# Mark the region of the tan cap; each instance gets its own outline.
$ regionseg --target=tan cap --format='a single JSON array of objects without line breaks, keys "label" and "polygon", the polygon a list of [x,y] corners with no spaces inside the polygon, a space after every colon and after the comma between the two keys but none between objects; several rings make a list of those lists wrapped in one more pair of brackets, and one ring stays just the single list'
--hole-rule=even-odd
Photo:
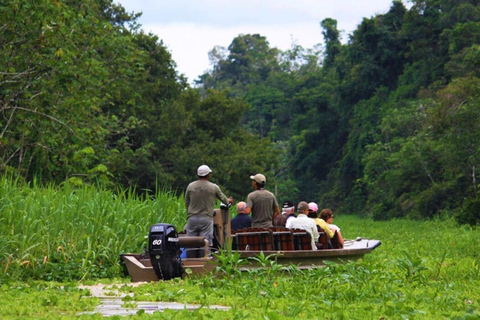
[{"label": "tan cap", "polygon": [[251,179],[257,181],[255,182],[260,183],[262,184],[266,183],[266,179],[264,175],[259,173],[258,174],[250,176]]},{"label": "tan cap", "polygon": [[299,203],[298,203],[297,207],[297,211],[300,212],[304,212],[304,211],[309,209],[309,206],[307,202],[303,201]]}]

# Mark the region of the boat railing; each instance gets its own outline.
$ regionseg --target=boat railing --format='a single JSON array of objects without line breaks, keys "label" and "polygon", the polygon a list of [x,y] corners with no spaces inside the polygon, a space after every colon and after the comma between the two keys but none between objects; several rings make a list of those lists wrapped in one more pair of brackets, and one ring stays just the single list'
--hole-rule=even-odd
[{"label": "boat railing", "polygon": [[294,236],[293,232],[289,229],[282,227],[273,227],[269,229],[272,231],[272,235],[274,244],[274,249],[278,251],[290,251],[294,250]]},{"label": "boat railing", "polygon": [[238,230],[235,234],[236,249],[242,251],[270,251],[274,250],[273,243],[272,231],[268,229],[260,228],[247,228]]},{"label": "boat railing", "polygon": [[207,239],[202,236],[187,236],[179,233],[178,243],[180,248],[182,248],[187,258],[200,258],[209,256],[210,252],[210,245]]},{"label": "boat railing", "polygon": [[274,227],[270,228],[247,228],[236,230],[232,236],[233,248],[240,251],[282,251],[305,250],[312,250],[311,237],[310,233],[302,229],[290,229],[282,227]]}]

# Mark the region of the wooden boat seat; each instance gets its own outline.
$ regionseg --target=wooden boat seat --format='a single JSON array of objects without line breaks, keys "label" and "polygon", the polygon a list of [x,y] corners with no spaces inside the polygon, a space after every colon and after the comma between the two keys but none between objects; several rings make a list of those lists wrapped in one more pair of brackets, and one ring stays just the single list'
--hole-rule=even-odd
[{"label": "wooden boat seat", "polygon": [[241,250],[242,251],[246,250],[255,251],[269,251],[273,250],[273,245],[272,234],[271,230],[262,228],[245,228],[236,231],[235,235],[236,245],[237,250]]},{"label": "wooden boat seat", "polygon": [[294,250],[294,238],[293,234],[291,230],[284,227],[276,226],[272,227],[271,227],[273,243],[274,250],[283,251],[289,251]]},{"label": "wooden boat seat", "polygon": [[234,234],[233,232],[231,235],[231,242],[232,250],[237,250],[237,245],[236,234],[236,230]]},{"label": "wooden boat seat", "polygon": [[318,249],[332,249],[333,247],[330,239],[324,229],[317,225],[317,230],[319,234],[319,237],[318,242],[320,246]]},{"label": "wooden boat seat", "polygon": [[337,231],[334,232],[334,236],[331,240],[331,242],[333,249],[342,249],[343,247],[343,246],[340,242],[339,236]]},{"label": "wooden boat seat", "polygon": [[291,229],[293,233],[293,242],[294,250],[312,250],[311,236],[310,233],[305,230],[301,229]]}]

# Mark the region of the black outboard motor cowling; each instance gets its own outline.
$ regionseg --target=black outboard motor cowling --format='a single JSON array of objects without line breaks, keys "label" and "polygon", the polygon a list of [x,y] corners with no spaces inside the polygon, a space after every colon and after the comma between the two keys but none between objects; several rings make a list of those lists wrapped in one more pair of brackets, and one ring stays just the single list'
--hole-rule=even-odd
[{"label": "black outboard motor cowling", "polygon": [[164,280],[169,280],[176,277],[181,277],[183,273],[183,268],[181,263],[178,234],[174,226],[169,224],[160,223],[152,225],[149,236],[149,254],[151,263],[155,272],[159,279]]}]

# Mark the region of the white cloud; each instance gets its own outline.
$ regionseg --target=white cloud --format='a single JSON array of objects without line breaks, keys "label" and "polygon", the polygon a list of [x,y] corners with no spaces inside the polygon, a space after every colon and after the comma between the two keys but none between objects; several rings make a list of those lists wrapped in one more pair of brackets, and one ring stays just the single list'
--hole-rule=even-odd
[{"label": "white cloud", "polygon": [[228,28],[216,28],[191,24],[175,24],[164,26],[152,24],[144,26],[144,29],[149,31],[159,36],[172,54],[173,60],[177,63],[179,71],[187,76],[191,82],[205,72],[209,67],[208,52],[216,46],[228,47],[234,38],[241,34],[252,34],[257,33],[266,37],[271,47],[276,47],[282,50],[289,49],[292,43],[292,40],[306,48],[310,48],[322,41],[320,27],[315,28],[315,24],[309,27],[302,25],[257,26],[253,25]]},{"label": "white cloud", "polygon": [[284,50],[291,47],[292,41],[306,48],[311,48],[322,41],[320,22],[327,17],[338,20],[338,29],[345,31],[344,40],[361,22],[363,17],[369,18],[377,14],[387,12],[393,0],[245,0],[141,0],[115,0],[129,11],[144,12],[139,21],[146,32],[151,32],[159,36],[172,54],[172,58],[177,64],[179,72],[185,74],[191,82],[209,68],[208,53],[216,45],[227,47],[235,37],[241,34],[252,34],[257,33],[266,37],[271,46]]}]

